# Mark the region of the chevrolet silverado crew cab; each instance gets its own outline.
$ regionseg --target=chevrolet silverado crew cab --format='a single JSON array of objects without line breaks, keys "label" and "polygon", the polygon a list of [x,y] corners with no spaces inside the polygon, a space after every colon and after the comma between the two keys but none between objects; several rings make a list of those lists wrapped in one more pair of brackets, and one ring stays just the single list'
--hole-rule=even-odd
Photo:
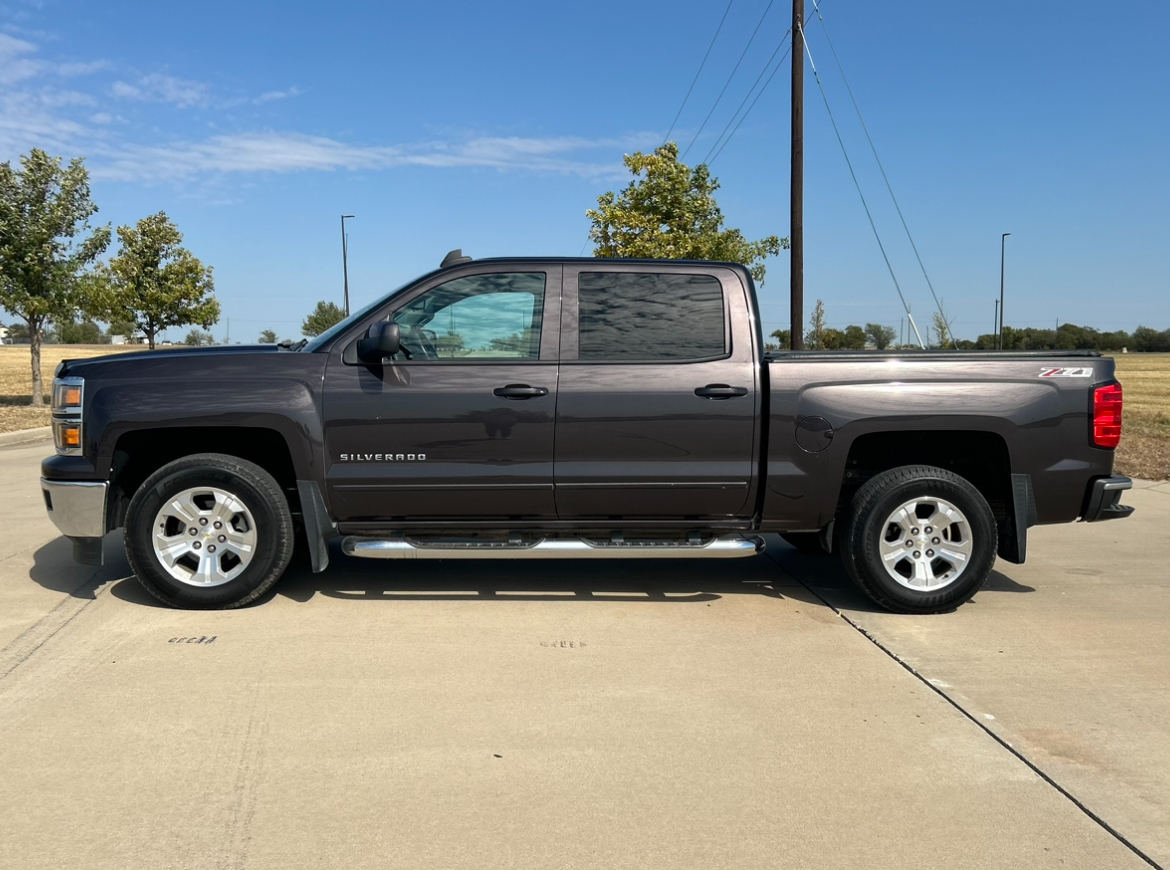
[{"label": "chevrolet silverado crew cab", "polygon": [[175,607],[234,608],[256,600],[278,580],[299,545],[315,572],[327,568],[333,538],[347,556],[378,559],[727,558],[756,555],[769,531],[804,549],[838,551],[859,588],[888,610],[922,613],[949,610],[975,595],[998,557],[1023,563],[1031,525],[1124,518],[1133,510],[1119,501],[1132,482],[1111,472],[1120,430],[1122,396],[1112,361],[1095,353],[765,352],[753,280],[743,266],[719,262],[542,258],[472,260],[455,251],[436,270],[383,297],[306,343],[154,351],[63,362],[52,386],[55,454],[42,463],[42,486],[47,510],[82,562],[100,564],[103,535],[122,526],[129,563],[148,592]]}]

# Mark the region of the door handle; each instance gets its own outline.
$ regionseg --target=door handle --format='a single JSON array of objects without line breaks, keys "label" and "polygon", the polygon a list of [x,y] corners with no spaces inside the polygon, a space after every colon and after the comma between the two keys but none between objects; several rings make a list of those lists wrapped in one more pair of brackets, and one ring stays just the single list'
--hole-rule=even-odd
[{"label": "door handle", "polygon": [[505,386],[496,388],[492,391],[495,396],[510,399],[526,399],[545,396],[549,393],[549,389],[542,387],[535,387],[524,384],[509,384]]},{"label": "door handle", "polygon": [[710,385],[694,389],[695,396],[711,399],[722,400],[738,397],[746,396],[749,392],[748,388],[738,387],[734,387],[724,384],[708,384]]}]

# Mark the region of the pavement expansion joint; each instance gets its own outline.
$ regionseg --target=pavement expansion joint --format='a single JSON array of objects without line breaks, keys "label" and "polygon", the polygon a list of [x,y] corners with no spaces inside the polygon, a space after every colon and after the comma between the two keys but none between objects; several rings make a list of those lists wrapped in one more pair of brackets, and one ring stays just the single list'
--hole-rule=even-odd
[{"label": "pavement expansion joint", "polygon": [[51,610],[0,650],[0,681],[5,680],[29,660],[43,647],[76,619],[87,608],[97,600],[98,593],[105,584],[118,578],[112,569],[100,568],[89,579],[81,583]]},{"label": "pavement expansion joint", "polygon": [[[1094,822],[1151,867],[1165,869],[1032,761],[991,729],[988,724],[966,709],[940,686],[938,682],[925,677],[868,631],[831,603],[795,573],[784,567],[785,572],[803,586],[814,596],[862,636],[903,668],[1031,770],[1045,782],[1069,801]],[[769,552],[766,556],[781,567],[777,561]]]}]

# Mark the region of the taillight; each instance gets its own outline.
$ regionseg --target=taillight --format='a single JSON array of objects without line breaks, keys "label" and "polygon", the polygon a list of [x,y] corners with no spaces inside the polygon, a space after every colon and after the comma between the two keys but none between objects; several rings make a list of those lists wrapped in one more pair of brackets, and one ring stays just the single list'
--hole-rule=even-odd
[{"label": "taillight", "polygon": [[1093,442],[1096,446],[1104,448],[1115,448],[1119,443],[1121,434],[1123,398],[1121,386],[1117,383],[1096,388],[1094,392],[1093,415]]}]

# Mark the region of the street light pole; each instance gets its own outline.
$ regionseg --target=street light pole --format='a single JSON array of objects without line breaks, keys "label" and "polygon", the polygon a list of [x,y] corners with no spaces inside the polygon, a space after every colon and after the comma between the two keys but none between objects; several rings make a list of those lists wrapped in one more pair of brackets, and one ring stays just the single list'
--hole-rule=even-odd
[{"label": "street light pole", "polygon": [[995,299],[995,315],[993,321],[993,345],[998,347],[999,321],[999,300]]},{"label": "street light pole", "polygon": [[999,341],[998,346],[1001,351],[1003,348],[1004,336],[1003,332],[1004,322],[1004,261],[1006,238],[1012,233],[1003,233],[1001,237],[1001,288],[998,313],[999,331]]},{"label": "street light pole", "polygon": [[341,230],[343,246],[343,270],[344,292],[344,307],[345,315],[348,317],[350,313],[350,308],[348,286],[347,252],[347,238],[345,230],[345,219],[354,217],[354,215],[341,215]]}]

